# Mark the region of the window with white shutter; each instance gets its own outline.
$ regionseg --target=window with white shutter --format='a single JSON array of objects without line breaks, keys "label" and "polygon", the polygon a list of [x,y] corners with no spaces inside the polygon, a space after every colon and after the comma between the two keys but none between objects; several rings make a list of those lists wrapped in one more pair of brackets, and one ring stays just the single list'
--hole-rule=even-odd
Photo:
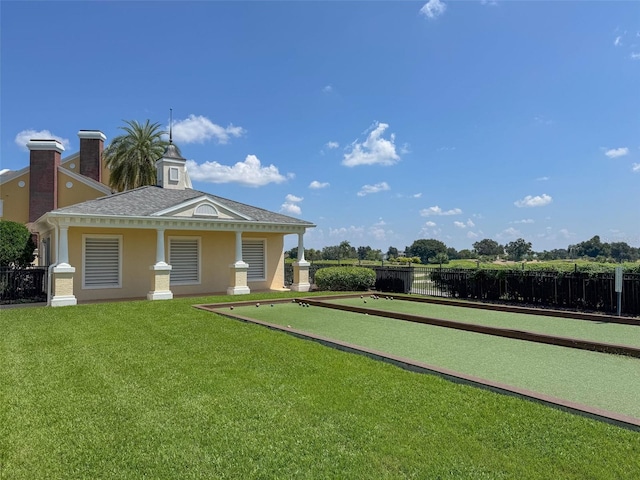
[{"label": "window with white shutter", "polygon": [[170,284],[175,285],[200,284],[200,241],[199,237],[174,237],[169,239],[169,263],[172,268],[170,276]]},{"label": "window with white shutter", "polygon": [[249,265],[247,276],[247,281],[262,281],[266,280],[265,240],[259,239],[243,239],[242,244],[242,260]]},{"label": "window with white shutter", "polygon": [[108,288],[121,288],[121,284],[122,236],[118,235],[101,236],[83,235],[83,288],[87,289]]}]

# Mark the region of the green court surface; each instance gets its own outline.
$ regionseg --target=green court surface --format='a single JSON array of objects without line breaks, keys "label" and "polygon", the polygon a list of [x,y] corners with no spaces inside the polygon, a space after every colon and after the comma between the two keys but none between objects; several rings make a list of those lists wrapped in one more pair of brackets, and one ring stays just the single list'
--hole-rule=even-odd
[{"label": "green court surface", "polygon": [[[640,358],[594,352],[512,339],[393,319],[314,306],[302,307],[295,303],[274,303],[262,302],[260,306],[236,306],[231,312],[228,306],[220,309],[221,313],[240,315],[386,353],[488,380],[640,419]],[[488,314],[493,318],[497,313],[474,309],[467,312],[467,319]],[[388,302],[390,309],[410,308],[409,302],[396,300]],[[439,317],[449,318],[452,314],[443,315],[441,308],[458,310],[458,307],[438,306]],[[385,300],[377,300],[375,306],[383,305]],[[521,314],[507,314],[515,318]]]},{"label": "green court surface", "polygon": [[487,310],[400,300],[388,300],[383,296],[375,301],[368,294],[362,298],[342,298],[323,300],[328,303],[370,308],[467,323],[503,328],[528,331],[547,335],[567,337],[598,342],[617,344],[640,348],[640,326],[555,317]]}]

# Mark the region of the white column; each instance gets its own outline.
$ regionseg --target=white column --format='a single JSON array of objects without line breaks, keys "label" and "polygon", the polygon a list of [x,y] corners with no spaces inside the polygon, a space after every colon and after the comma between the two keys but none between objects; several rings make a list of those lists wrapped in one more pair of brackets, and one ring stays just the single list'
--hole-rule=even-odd
[{"label": "white column", "polygon": [[54,307],[76,305],[77,300],[74,294],[74,278],[75,268],[69,265],[68,230],[67,226],[59,226],[56,266],[52,270],[53,274],[51,278],[53,295],[51,299],[50,305]]},{"label": "white column", "polygon": [[156,228],[156,263],[148,268],[151,270],[151,288],[147,295],[147,299],[152,300],[158,300],[173,299],[173,294],[170,288],[170,275],[172,267],[165,262],[165,255],[164,228]]},{"label": "white column", "polygon": [[159,228],[155,231],[157,232],[156,253],[156,265],[166,265],[165,256],[164,228]]},{"label": "white column", "polygon": [[304,251],[304,242],[303,240],[304,232],[300,233],[298,233],[298,254],[297,258],[298,262],[305,262]]},{"label": "white column", "polygon": [[304,245],[303,238],[304,232],[298,233],[298,257],[297,261],[293,263],[294,274],[293,283],[291,286],[291,290],[296,291],[306,292],[310,290],[311,286],[309,282],[309,270],[310,264],[304,259]]},{"label": "white column", "polygon": [[243,261],[242,254],[242,231],[235,231],[236,238],[235,243],[235,264],[233,265],[240,266],[246,266],[247,264]]},{"label": "white column", "polygon": [[60,266],[69,266],[68,245],[68,227],[64,226],[60,226],[59,236],[58,255],[57,264]]}]

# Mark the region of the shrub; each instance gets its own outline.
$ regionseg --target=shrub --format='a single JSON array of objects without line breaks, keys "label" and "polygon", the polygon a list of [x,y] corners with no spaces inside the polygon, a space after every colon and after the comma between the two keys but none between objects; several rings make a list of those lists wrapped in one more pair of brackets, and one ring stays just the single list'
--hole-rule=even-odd
[{"label": "shrub", "polygon": [[0,221],[0,266],[7,267],[27,267],[34,259],[34,251],[36,247],[31,238],[31,234],[25,225],[11,221]]},{"label": "shrub", "polygon": [[376,275],[373,269],[361,267],[328,267],[317,271],[315,275],[315,283],[320,290],[343,291],[361,291],[366,290],[373,286],[375,281]]}]

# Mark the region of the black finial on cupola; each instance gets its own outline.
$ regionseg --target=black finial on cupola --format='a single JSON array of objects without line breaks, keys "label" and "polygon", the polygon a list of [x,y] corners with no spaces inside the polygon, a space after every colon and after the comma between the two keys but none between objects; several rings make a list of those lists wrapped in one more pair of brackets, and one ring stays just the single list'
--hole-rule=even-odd
[{"label": "black finial on cupola", "polygon": [[170,108],[170,124],[169,139],[169,143],[172,144],[172,122],[172,108]]}]

